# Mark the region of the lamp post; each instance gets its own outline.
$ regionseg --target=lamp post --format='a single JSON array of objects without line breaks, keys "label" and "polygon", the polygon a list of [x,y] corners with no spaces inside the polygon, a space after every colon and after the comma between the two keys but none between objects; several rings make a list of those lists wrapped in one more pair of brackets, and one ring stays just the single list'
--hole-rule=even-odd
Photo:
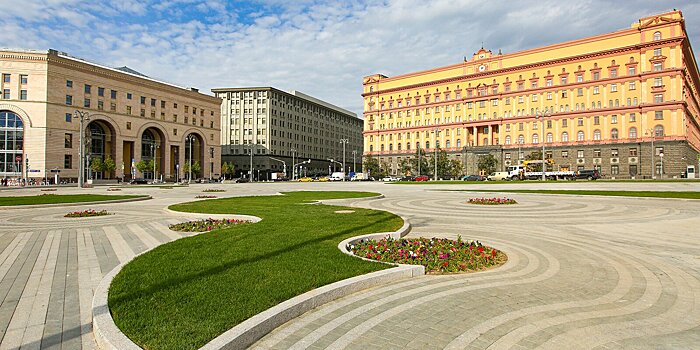
[{"label": "lamp post", "polygon": [[421,152],[420,143],[417,143],[417,160],[418,166],[417,176],[420,176],[421,172],[421,159],[422,161]]},{"label": "lamp post", "polygon": [[286,163],[286,162],[282,160],[273,157],[269,157],[269,159],[280,162],[283,164],[283,171],[286,177],[287,175],[286,170],[287,172]]},{"label": "lamp post", "polygon": [[434,181],[437,181],[438,163],[438,137],[440,129],[441,128],[437,127],[435,129],[434,127],[435,137],[435,142],[434,146],[435,150],[434,167]]},{"label": "lamp post", "polygon": [[[292,154],[292,164],[295,164],[295,156],[296,150],[295,148],[291,148],[290,150]],[[292,180],[295,180],[296,178],[296,166],[293,166],[292,173]]]},{"label": "lamp post", "polygon": [[82,188],[84,184],[84,152],[85,154],[84,145],[84,132],[85,122],[90,122],[90,117],[88,112],[84,112],[79,110],[75,110],[74,116],[79,119],[79,162],[78,187]]},{"label": "lamp post", "polygon": [[152,143],[151,146],[151,151],[153,155],[153,182],[156,183],[156,172],[157,156],[157,152],[156,154],[157,148],[158,150],[160,146],[154,143]]},{"label": "lamp post", "polygon": [[353,156],[353,173],[356,173],[356,158],[357,150],[353,150],[352,152]]},{"label": "lamp post", "polygon": [[191,134],[187,136],[186,141],[188,141],[190,146],[189,149],[189,157],[188,176],[188,185],[191,181],[192,175],[192,165],[193,167],[192,160],[193,148],[192,143],[194,139],[194,135]]},{"label": "lamp post", "polygon": [[257,144],[253,143],[252,143],[247,146],[250,148],[250,176],[249,178],[250,182],[253,182],[253,171],[254,173],[253,164],[253,155],[254,151],[256,148]]},{"label": "lamp post", "polygon": [[[340,139],[340,142],[343,146],[343,153],[342,170],[344,174],[346,170],[345,167],[345,161],[346,151],[345,153],[346,145],[349,140],[347,139]],[[345,174],[343,177],[343,181],[345,181]]]},{"label": "lamp post", "polygon": [[25,154],[25,185],[28,185],[29,177],[29,163],[28,154]]},{"label": "lamp post", "polygon": [[542,127],[541,131],[542,137],[542,177],[541,176],[542,181],[546,181],[545,170],[546,169],[545,162],[545,133],[544,135],[545,129],[545,117],[551,116],[549,111],[545,111],[544,113],[537,112],[535,116],[536,119],[542,118]]},{"label": "lamp post", "polygon": [[656,178],[655,173],[655,163],[654,158],[655,154],[654,141],[655,137],[654,130],[652,129],[646,129],[646,130],[645,134],[651,136],[651,178],[654,179]]},{"label": "lamp post", "polygon": [[663,161],[664,153],[662,152],[660,152],[660,175],[660,179],[663,179]]}]

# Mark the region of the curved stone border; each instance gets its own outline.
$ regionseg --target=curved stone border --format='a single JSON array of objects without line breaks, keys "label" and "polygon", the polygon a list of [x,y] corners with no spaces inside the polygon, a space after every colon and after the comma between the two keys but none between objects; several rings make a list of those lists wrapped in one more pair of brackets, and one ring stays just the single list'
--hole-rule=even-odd
[{"label": "curved stone border", "polygon": [[42,208],[71,206],[107,204],[131,202],[147,200],[154,198],[150,195],[146,195],[142,197],[124,199],[99,201],[83,202],[60,203],[42,204],[29,205],[9,206],[0,206],[0,210],[23,209]]},{"label": "curved stone border", "polygon": [[[229,350],[236,349],[244,349],[251,345],[274,329],[288,321],[316,307],[359,291],[379,285],[386,284],[397,280],[424,275],[426,271],[422,265],[416,265],[389,264],[397,267],[353,277],[326,285],[294,297],[255,315],[218,336],[201,348],[206,350],[223,349]],[[107,350],[137,350],[142,349],[123,334],[115,324],[108,307],[108,293],[112,280],[128,261],[117,266],[104,277],[96,289],[92,304],[93,326],[93,333],[99,348]],[[338,247],[344,253],[360,259],[369,260],[352,254],[346,249],[347,243],[369,238],[374,239],[388,237],[401,238],[410,232],[411,226],[407,219],[403,217],[404,225],[397,231],[370,234],[352,237],[341,242]],[[191,213],[174,211],[166,208],[166,212],[186,216],[214,217],[215,215],[229,217],[244,217],[251,220],[256,218],[258,223],[261,218],[245,215]],[[368,200],[384,198],[383,194],[375,197],[359,198]]]},{"label": "curved stone border", "polygon": [[165,207],[164,211],[170,214],[181,216],[188,219],[205,219],[209,218],[218,219],[234,219],[250,221],[252,223],[260,222],[262,219],[259,217],[250,215],[234,214],[211,214],[199,213],[187,212],[175,211]]}]

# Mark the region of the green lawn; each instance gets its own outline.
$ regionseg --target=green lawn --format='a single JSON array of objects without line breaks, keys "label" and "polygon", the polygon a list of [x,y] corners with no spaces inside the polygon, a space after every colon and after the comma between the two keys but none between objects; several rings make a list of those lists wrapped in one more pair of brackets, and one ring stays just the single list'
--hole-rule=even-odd
[{"label": "green lawn", "polygon": [[143,197],[142,195],[109,195],[87,194],[75,194],[67,195],[52,194],[48,195],[16,196],[0,197],[0,206],[18,206],[25,205],[48,204],[68,203],[91,202],[96,202],[112,200],[129,199]]},{"label": "green lawn", "polygon": [[[413,185],[434,185],[438,184],[442,185],[471,184],[489,185],[498,184],[529,184],[541,182],[540,180],[529,180],[521,181],[517,180],[513,181],[468,181],[451,180],[447,181],[424,181],[420,182],[412,181],[401,181],[391,182],[390,184]],[[622,182],[647,183],[673,183],[696,182],[700,182],[700,179],[685,179],[641,180],[611,180],[601,179],[593,181],[589,181],[584,179],[575,181],[577,183]],[[556,181],[552,181],[550,180],[543,183],[552,184],[570,184],[573,182],[564,180]]]},{"label": "green lawn", "polygon": [[264,196],[214,199],[170,206],[174,210],[191,212],[248,214],[263,218],[259,223],[240,225],[170,242],[138,257],[124,267],[113,281],[109,291],[108,303],[116,324],[128,337],[145,349],[195,349],[248,318],[288,299],[318,287],[347,278],[387,268],[387,265],[365,261],[343,254],[336,246],[342,240],[355,235],[396,230],[404,224],[401,218],[388,212],[355,208],[352,214],[338,214],[333,211],[350,208],[322,205],[308,205],[310,200],[369,197],[378,194],[365,192],[290,192],[280,196]]},{"label": "green lawn", "polygon": [[667,198],[700,199],[700,192],[663,191],[620,191],[598,190],[514,190],[506,189],[504,190],[465,190],[463,191],[476,192],[489,192],[512,193],[524,193],[547,194],[581,195],[615,196],[632,197],[644,197]]}]

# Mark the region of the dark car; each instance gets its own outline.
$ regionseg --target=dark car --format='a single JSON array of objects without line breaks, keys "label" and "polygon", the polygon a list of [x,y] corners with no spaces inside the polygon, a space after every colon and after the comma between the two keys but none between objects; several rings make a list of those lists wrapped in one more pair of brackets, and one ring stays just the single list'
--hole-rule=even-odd
[{"label": "dark car", "polygon": [[429,177],[427,176],[420,176],[416,177],[414,181],[429,181]]},{"label": "dark car", "polygon": [[133,184],[146,184],[149,182],[146,179],[142,178],[137,178],[133,179],[128,183]]},{"label": "dark car", "polygon": [[602,178],[598,170],[592,169],[594,170],[581,170],[576,173],[576,179],[583,179],[594,180]]},{"label": "dark car", "polygon": [[485,177],[481,175],[467,175],[462,178],[463,181],[484,181],[485,179]]},{"label": "dark car", "polygon": [[405,176],[398,179],[401,181],[415,181],[415,177],[411,176]]}]

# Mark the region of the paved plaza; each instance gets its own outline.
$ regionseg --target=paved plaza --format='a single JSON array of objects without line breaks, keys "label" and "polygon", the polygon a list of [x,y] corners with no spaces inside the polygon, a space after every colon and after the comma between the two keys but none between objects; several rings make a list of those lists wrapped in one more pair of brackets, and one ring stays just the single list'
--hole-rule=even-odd
[{"label": "paved plaza", "polygon": [[[559,184],[497,185],[391,185],[379,183],[305,183],[202,185],[171,189],[139,187],[126,188],[118,194],[151,194],[153,199],[139,202],[30,209],[0,210],[0,349],[95,349],[91,328],[91,302],[94,290],[103,276],[120,263],[145,250],[182,236],[167,229],[169,223],[182,221],[188,216],[165,212],[167,205],[191,200],[205,188],[226,188],[218,197],[272,194],[290,190],[365,190],[383,193],[387,198],[372,200],[339,200],[335,203],[390,211],[407,217],[413,226],[410,236],[435,236],[478,240],[507,252],[510,261],[498,269],[472,274],[419,277],[353,294],[317,308],[285,324],[255,344],[256,348],[438,349],[577,348],[617,349],[622,348],[699,348],[700,337],[700,201],[556,195],[508,194],[521,204],[495,207],[466,205],[465,200],[482,194],[462,192],[435,191],[439,189],[499,188],[618,189],[700,191],[700,183],[575,183]],[[82,219],[62,218],[69,211],[89,208],[108,210],[116,215]],[[3,196],[42,193],[35,189],[0,191]],[[108,193],[104,187],[79,192]],[[78,189],[59,189],[58,193],[77,193]]]}]

